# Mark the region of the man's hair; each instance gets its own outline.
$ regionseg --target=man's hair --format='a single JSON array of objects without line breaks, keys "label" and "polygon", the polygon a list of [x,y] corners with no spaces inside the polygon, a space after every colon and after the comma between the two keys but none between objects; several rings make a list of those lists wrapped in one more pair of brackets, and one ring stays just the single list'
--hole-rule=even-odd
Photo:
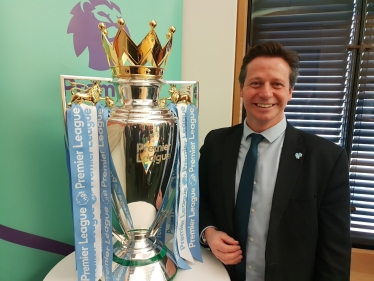
[{"label": "man's hair", "polygon": [[250,48],[246,55],[244,56],[239,76],[239,82],[241,86],[243,86],[247,73],[247,65],[253,60],[258,57],[278,57],[284,59],[289,65],[291,70],[289,79],[291,88],[295,85],[298,75],[299,61],[299,57],[297,52],[285,49],[283,45],[277,42],[272,42],[270,41]]}]

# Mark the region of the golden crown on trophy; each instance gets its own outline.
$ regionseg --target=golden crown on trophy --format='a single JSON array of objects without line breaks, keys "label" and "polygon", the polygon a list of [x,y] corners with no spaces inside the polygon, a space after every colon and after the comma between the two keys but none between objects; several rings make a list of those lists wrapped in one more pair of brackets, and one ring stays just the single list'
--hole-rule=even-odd
[{"label": "golden crown on trophy", "polygon": [[109,66],[112,71],[113,77],[118,78],[162,79],[164,69],[165,69],[168,57],[170,55],[172,44],[172,36],[176,30],[172,25],[170,28],[166,36],[168,40],[163,48],[155,31],[155,28],[157,24],[155,20],[150,21],[150,25],[151,29],[139,45],[135,44],[123,27],[126,22],[120,17],[117,22],[119,27],[112,45],[107,38],[108,32],[104,23],[100,23],[98,27],[101,31],[102,44],[107,57]]}]

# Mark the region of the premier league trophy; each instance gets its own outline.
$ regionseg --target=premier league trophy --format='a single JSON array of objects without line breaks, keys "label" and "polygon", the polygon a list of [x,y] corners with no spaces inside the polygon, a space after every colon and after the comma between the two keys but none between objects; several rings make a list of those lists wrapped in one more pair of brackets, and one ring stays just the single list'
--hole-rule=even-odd
[{"label": "premier league trophy", "polygon": [[[122,27],[125,22],[119,18],[118,23],[120,27],[112,45],[107,38],[107,32],[104,24],[99,24],[102,34],[102,42],[114,78],[118,78],[116,86],[121,98],[114,108],[107,122],[107,129],[110,152],[116,175],[112,175],[115,187],[112,186],[112,198],[113,206],[123,234],[116,233],[116,238],[121,241],[121,246],[115,251],[114,261],[120,265],[128,267],[125,276],[125,280],[171,280],[176,273],[177,267],[167,254],[166,246],[155,238],[156,232],[163,222],[171,206],[164,208],[156,220],[156,212],[160,209],[163,199],[168,202],[169,198],[164,198],[172,171],[178,130],[176,117],[165,107],[158,106],[158,100],[162,83],[163,70],[161,66],[165,64],[171,50],[173,34],[175,30],[172,26],[167,36],[169,41],[162,47],[154,30],[157,22],[151,21],[151,30],[138,46],[131,39]],[[128,209],[124,203],[124,198],[128,204]]]},{"label": "premier league trophy", "polygon": [[[78,280],[110,281],[114,280],[129,281],[158,281],[174,279],[178,268],[189,269],[187,261],[202,260],[199,244],[198,215],[199,188],[198,183],[198,116],[196,106],[190,102],[198,87],[187,86],[187,91],[178,90],[175,84],[170,85],[170,98],[158,99],[163,84],[163,73],[172,45],[172,38],[175,28],[170,26],[167,36],[167,43],[162,47],[155,32],[156,22],[150,21],[151,30],[137,46],[123,28],[124,20],[120,18],[118,22],[119,28],[113,42],[109,42],[105,25],[100,23],[102,45],[114,78],[106,78],[61,76],[62,93],[67,135],[68,160],[74,227],[76,264]],[[118,99],[112,100],[109,96],[101,97],[104,86],[100,83],[109,83],[114,90]],[[112,226],[112,208],[116,214],[120,230]],[[76,79],[91,80],[91,84],[78,83]],[[72,94],[70,102],[66,103],[66,90]],[[170,251],[164,243],[171,241],[172,247]],[[106,106],[101,105],[101,100],[105,100]]]}]

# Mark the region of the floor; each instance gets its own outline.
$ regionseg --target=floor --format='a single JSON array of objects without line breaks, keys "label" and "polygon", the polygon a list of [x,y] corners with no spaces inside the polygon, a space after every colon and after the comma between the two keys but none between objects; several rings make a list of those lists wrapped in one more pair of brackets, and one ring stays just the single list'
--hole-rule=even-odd
[{"label": "floor", "polygon": [[374,279],[374,251],[359,249],[352,249],[351,273],[351,277],[350,280],[353,281],[373,281]]}]

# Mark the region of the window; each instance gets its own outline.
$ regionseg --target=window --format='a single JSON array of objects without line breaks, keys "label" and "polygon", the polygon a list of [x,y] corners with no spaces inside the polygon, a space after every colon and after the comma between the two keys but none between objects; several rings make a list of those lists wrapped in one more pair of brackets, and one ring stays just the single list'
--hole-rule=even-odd
[{"label": "window", "polygon": [[295,1],[285,0],[252,0],[248,38],[248,45],[255,45],[271,40],[280,42],[289,49],[297,51],[300,57],[299,78],[294,90],[292,99],[286,108],[286,115],[289,122],[297,128],[322,136],[344,147],[350,156],[350,176],[352,212],[351,219],[351,228],[353,241],[356,246],[374,248],[374,52],[374,0],[299,0]]},{"label": "window", "polygon": [[374,48],[374,0],[369,0],[363,8],[363,28],[360,42],[362,46],[358,56],[358,65],[356,81],[357,81],[357,86],[354,93],[354,111],[352,129],[350,173],[350,178],[352,205],[353,211],[351,217],[352,224],[351,227],[353,237],[355,237],[359,244],[367,244],[374,241]]}]

